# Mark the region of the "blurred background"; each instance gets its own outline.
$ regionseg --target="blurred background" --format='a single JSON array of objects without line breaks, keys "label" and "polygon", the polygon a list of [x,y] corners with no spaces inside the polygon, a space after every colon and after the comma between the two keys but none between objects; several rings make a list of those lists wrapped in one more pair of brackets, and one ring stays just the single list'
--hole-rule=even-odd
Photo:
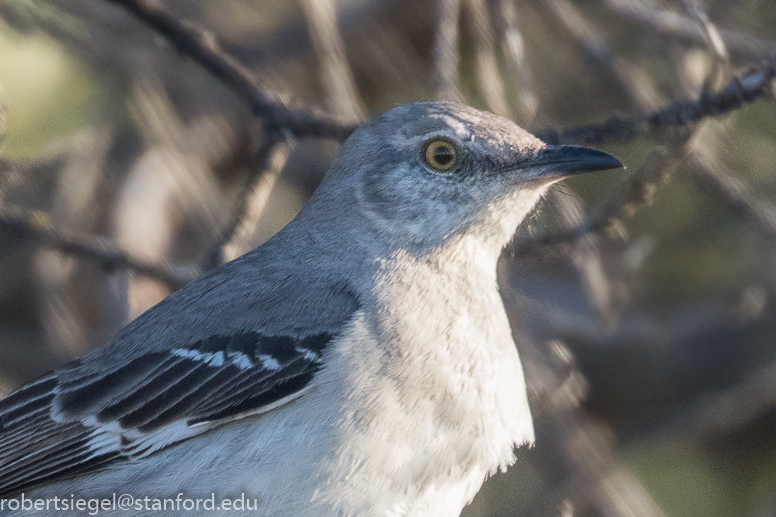
[{"label": "blurred background", "polygon": [[[627,170],[578,177],[553,190],[518,232],[499,264],[502,291],[526,370],[537,434],[535,448],[517,450],[518,464],[487,482],[465,516],[776,516],[776,113],[772,80],[776,63],[776,4],[771,0],[640,1],[620,0],[220,0],[161,0],[154,2],[170,19],[204,28],[204,43],[217,41],[216,62],[230,56],[255,76],[257,90],[276,103],[351,124],[401,103],[434,98],[456,99],[507,116],[550,141],[594,145],[621,158]],[[320,181],[338,147],[338,138],[304,137],[253,115],[244,96],[202,67],[200,58],[182,55],[168,38],[124,9],[125,0],[3,0],[0,9],[0,395],[101,344],[134,317],[203,272],[258,245],[293,218]],[[718,118],[705,102],[737,77],[732,111]],[[613,119],[621,120],[606,130],[557,131]],[[763,80],[750,98],[741,93],[756,80]],[[642,116],[665,107],[663,116]]]}]

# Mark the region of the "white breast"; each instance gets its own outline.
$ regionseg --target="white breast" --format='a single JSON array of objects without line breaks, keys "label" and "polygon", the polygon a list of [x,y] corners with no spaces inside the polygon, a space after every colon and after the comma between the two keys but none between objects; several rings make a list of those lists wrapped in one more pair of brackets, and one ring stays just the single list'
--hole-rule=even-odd
[{"label": "white breast", "polygon": [[330,488],[319,495],[347,515],[456,516],[477,491],[486,477],[514,461],[513,446],[533,442],[533,427],[526,396],[523,373],[496,283],[495,257],[479,256],[477,243],[458,243],[454,249],[421,260],[399,252],[381,265],[372,299],[365,302],[365,309],[330,357],[331,363],[320,376],[321,382],[344,387],[342,405],[347,408],[338,424],[338,458],[326,466]]}]

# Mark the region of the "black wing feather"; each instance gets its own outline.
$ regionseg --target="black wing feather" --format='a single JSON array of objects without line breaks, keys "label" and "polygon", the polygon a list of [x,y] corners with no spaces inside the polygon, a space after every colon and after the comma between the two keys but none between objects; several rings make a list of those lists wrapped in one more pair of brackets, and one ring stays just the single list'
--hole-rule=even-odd
[{"label": "black wing feather", "polygon": [[[335,336],[327,332],[296,339],[288,336],[267,336],[255,331],[230,336],[216,335],[191,344],[166,351],[155,351],[135,357],[107,372],[89,372],[63,376],[74,381],[63,381],[61,375],[83,367],[80,360],[21,389],[0,402],[0,497],[10,496],[37,486],[98,470],[117,462],[158,450],[147,439],[171,424],[179,421],[191,426],[237,416],[258,410],[295,393],[307,386],[320,366],[320,356]],[[178,436],[173,442],[203,432],[204,430]]]}]

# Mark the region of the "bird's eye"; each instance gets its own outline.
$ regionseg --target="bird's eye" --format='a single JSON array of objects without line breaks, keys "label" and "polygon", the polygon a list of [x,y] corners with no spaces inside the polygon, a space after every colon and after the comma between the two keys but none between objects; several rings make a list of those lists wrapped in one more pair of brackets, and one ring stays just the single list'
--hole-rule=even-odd
[{"label": "bird's eye", "polygon": [[457,144],[451,140],[446,138],[438,137],[430,140],[425,143],[423,147],[422,156],[423,162],[431,169],[438,172],[452,172],[457,166],[459,162],[459,150]]}]

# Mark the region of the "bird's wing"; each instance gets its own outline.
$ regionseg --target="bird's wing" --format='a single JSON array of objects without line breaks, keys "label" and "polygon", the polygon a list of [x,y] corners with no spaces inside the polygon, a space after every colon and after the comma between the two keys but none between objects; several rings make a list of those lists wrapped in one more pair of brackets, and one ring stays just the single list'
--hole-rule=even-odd
[{"label": "bird's wing", "polygon": [[224,421],[270,410],[301,394],[319,368],[322,352],[346,323],[348,318],[329,326],[326,332],[295,337],[248,332],[229,335],[213,335],[195,342],[140,354],[101,371],[88,363],[89,357],[74,361],[26,386],[0,402],[0,497],[66,478],[99,470],[113,463],[151,454],[167,446],[203,432]]}]

